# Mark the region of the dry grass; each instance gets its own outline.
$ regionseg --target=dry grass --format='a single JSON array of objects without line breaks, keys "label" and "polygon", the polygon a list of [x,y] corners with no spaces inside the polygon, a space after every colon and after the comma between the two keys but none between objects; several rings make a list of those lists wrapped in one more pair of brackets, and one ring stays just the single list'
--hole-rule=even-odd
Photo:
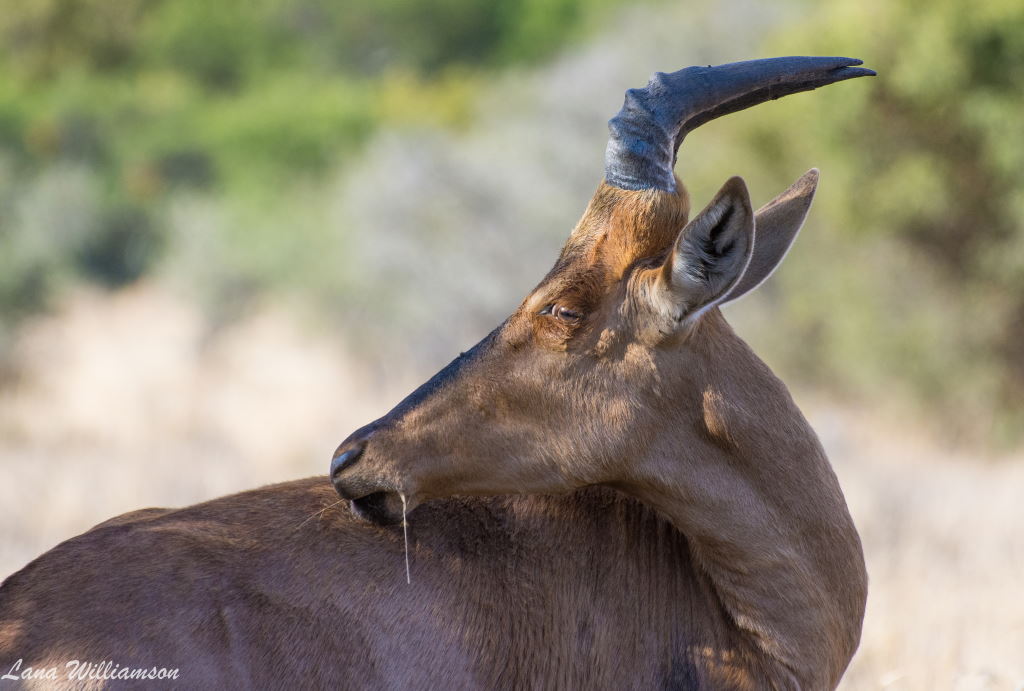
[{"label": "dry grass", "polygon": [[[111,296],[79,294],[55,317],[39,320],[23,332],[17,349],[22,378],[1,390],[0,407],[0,574],[11,572],[55,543],[117,513],[145,506],[183,504],[272,481],[325,472],[331,450],[350,430],[379,414],[415,381],[399,372],[383,383],[368,380],[333,341],[301,329],[281,311],[268,310],[225,330],[210,333],[194,308],[152,287]],[[985,459],[944,449],[907,431],[913,426],[889,424],[819,401],[804,401],[838,471],[866,545],[872,590],[862,645],[843,685],[847,689],[1020,689],[1024,683],[1024,534],[1020,527],[1024,489],[1024,458]]]},{"label": "dry grass", "polygon": [[950,451],[908,432],[905,426],[819,405],[811,407],[811,419],[828,448],[864,542],[870,577],[868,609],[861,647],[846,676],[844,689],[915,689],[928,690],[1021,689],[1024,685],[1024,533],[1020,528],[1024,490],[1024,458],[989,459]]}]

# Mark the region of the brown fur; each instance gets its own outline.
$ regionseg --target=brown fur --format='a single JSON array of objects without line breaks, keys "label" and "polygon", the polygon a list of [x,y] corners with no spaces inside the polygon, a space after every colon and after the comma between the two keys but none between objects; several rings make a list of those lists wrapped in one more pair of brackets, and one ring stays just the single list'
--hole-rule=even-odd
[{"label": "brown fur", "polygon": [[[180,667],[195,684],[270,687],[300,684],[355,688],[834,688],[858,643],[867,584],[859,540],[822,448],[783,385],[733,332],[714,306],[692,321],[669,317],[658,305],[671,249],[690,211],[686,193],[628,192],[602,184],[551,272],[501,327],[386,416],[350,436],[338,451],[362,450],[335,478],[336,490],[380,524],[400,517],[399,492],[417,509],[410,516],[412,586],[405,585],[401,529],[361,522],[336,501],[327,481],[316,479],[274,486],[175,511],[146,511],[113,520],[59,546],[10,578],[0,591],[0,674],[19,656],[35,667],[73,658]],[[558,319],[543,308],[566,305],[581,318]]]},{"label": "brown fur", "polygon": [[743,640],[721,619],[693,605],[715,600],[708,580],[692,567],[686,539],[653,511],[611,490],[589,489],[565,497],[514,497],[436,502],[421,507],[410,522],[412,584],[406,586],[401,527],[377,527],[356,519],[344,505],[307,518],[338,499],[323,477],[259,489],[179,510],[155,510],[104,524],[53,549],[8,580],[0,592],[0,666],[5,673],[19,656],[33,666],[63,665],[68,659],[114,660],[123,666],[180,666],[180,686],[188,688],[436,688],[481,689],[556,688],[755,688]]}]

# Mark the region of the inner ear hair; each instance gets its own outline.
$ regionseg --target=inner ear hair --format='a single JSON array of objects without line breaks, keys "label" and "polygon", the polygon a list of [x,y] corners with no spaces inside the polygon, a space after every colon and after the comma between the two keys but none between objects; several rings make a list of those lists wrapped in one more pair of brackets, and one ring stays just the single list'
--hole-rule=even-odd
[{"label": "inner ear hair", "polygon": [[735,177],[727,181],[712,201],[679,234],[673,251],[666,263],[662,278],[666,288],[667,297],[675,303],[674,313],[696,316],[722,299],[741,277],[748,264],[754,239],[754,220],[746,187],[741,178]]},{"label": "inner ear hair", "polygon": [[718,204],[696,220],[688,230],[688,238],[680,238],[674,260],[676,270],[683,271],[692,282],[709,283],[721,272],[717,269],[720,259],[734,246],[734,240],[723,232],[733,213],[732,205]]}]

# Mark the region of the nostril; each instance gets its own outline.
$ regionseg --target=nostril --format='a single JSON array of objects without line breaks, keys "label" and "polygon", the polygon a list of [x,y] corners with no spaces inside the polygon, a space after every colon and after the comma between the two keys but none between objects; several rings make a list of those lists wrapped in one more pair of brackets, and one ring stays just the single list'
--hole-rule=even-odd
[{"label": "nostril", "polygon": [[347,450],[333,458],[330,467],[330,476],[333,479],[341,472],[357,460],[362,454],[365,446],[361,444]]}]

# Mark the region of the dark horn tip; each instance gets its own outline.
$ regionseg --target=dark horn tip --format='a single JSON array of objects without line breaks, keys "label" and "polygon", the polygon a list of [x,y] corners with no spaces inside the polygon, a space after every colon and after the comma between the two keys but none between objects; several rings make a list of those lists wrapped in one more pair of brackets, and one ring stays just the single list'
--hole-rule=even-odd
[{"label": "dark horn tip", "polygon": [[876,76],[877,74],[873,69],[857,67],[863,64],[863,60],[855,58],[836,57],[838,58],[831,58],[835,63],[833,67],[837,73],[843,74],[845,78],[849,78],[865,76]]},{"label": "dark horn tip", "polygon": [[854,67],[844,67],[834,71],[831,76],[835,81],[839,81],[849,79],[861,77],[870,77],[877,76],[877,73],[873,70],[868,68]]}]

